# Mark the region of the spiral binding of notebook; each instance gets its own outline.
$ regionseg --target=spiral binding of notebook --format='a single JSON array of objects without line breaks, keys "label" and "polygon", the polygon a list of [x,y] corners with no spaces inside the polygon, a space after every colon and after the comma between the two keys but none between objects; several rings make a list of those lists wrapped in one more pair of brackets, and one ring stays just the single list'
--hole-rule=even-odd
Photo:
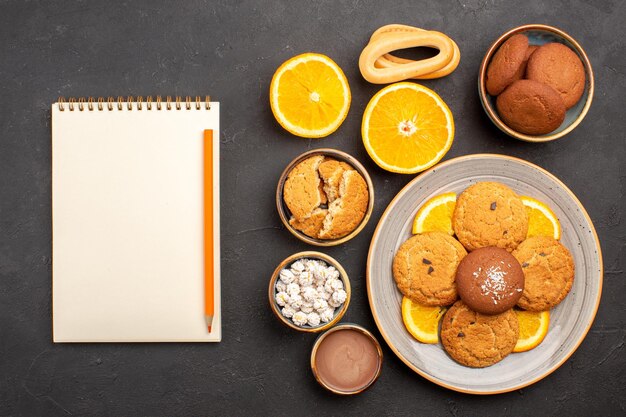
[{"label": "spiral binding of notebook", "polygon": [[96,98],[92,97],[84,98],[85,97],[76,98],[72,97],[67,100],[63,97],[60,97],[57,102],[60,111],[65,111],[66,109],[70,111],[86,111],[123,110],[125,106],[129,110],[144,110],[142,109],[151,110],[181,110],[183,109],[190,110],[195,107],[196,110],[204,109],[211,110],[210,100],[210,96],[206,95],[203,101],[199,95],[194,99],[190,96],[183,97],[181,96],[166,96],[164,100],[161,96],[157,96],[153,101],[153,96],[148,96],[144,99],[141,95],[137,97],[129,96],[125,98],[121,96],[116,97],[100,97]]}]

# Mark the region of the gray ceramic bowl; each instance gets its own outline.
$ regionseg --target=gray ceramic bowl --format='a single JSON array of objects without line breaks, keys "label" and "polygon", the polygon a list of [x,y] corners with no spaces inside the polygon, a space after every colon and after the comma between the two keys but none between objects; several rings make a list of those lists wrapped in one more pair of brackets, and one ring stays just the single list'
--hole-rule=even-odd
[{"label": "gray ceramic bowl", "polygon": [[[579,125],[587,113],[591,105],[594,91],[594,78],[590,61],[581,46],[567,33],[555,27],[538,24],[530,24],[517,27],[508,31],[498,38],[490,47],[484,57],[480,67],[478,79],[478,90],[482,106],[490,119],[499,129],[510,136],[520,140],[531,142],[545,142],[555,140],[566,135]],[[586,75],[585,89],[581,98],[575,106],[567,110],[564,122],[554,131],[542,136],[527,135],[516,131],[507,126],[500,118],[496,109],[496,97],[487,94],[485,84],[487,68],[494,54],[505,41],[512,36],[520,33],[528,36],[530,45],[541,45],[552,42],[558,42],[567,46],[577,54],[583,63]]]},{"label": "gray ceramic bowl", "polygon": [[[451,159],[422,173],[403,188],[391,202],[383,214],[373,235],[367,262],[366,277],[370,308],[381,334],[393,352],[412,369],[425,378],[444,387],[457,391],[476,394],[493,394],[517,390],[541,380],[561,366],[579,346],[590,328],[599,306],[602,290],[603,268],[600,244],[592,222],[582,205],[575,196],[560,180],[541,168],[526,161],[502,155],[477,154]],[[507,185],[518,194],[535,198],[547,204],[557,216],[562,227],[561,243],[569,249],[574,259],[576,275],[570,292],[561,303],[550,311],[550,321],[548,334],[540,345],[527,352],[513,353],[494,365],[484,368],[471,368],[458,364],[447,355],[441,344],[423,344],[414,339],[404,327],[401,312],[402,293],[398,290],[392,275],[393,257],[402,243],[412,236],[412,227],[414,216],[421,206],[432,197],[447,192],[459,193],[477,181],[495,181]]]}]

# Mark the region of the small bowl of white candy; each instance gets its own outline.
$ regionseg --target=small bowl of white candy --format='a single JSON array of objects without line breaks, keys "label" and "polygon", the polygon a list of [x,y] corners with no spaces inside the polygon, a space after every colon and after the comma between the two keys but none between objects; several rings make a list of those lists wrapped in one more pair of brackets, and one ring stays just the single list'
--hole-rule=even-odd
[{"label": "small bowl of white candy", "polygon": [[320,252],[310,251],[293,254],[281,262],[272,275],[269,285],[268,293],[271,309],[279,320],[289,327],[302,332],[319,332],[331,327],[339,321],[345,313],[349,304],[351,293],[350,283],[344,268],[333,258]]}]

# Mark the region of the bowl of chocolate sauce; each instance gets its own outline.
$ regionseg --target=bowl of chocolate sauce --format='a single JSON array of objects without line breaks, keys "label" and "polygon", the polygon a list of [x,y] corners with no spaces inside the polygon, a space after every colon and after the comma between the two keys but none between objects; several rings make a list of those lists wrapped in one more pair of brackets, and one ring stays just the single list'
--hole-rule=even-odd
[{"label": "bowl of chocolate sauce", "polygon": [[349,323],[344,323],[334,327],[319,336],[313,347],[311,357],[311,367],[314,375],[319,384],[331,392],[341,395],[352,395],[361,393],[370,387],[379,377],[382,367],[383,352],[379,343],[372,333],[361,326]]}]

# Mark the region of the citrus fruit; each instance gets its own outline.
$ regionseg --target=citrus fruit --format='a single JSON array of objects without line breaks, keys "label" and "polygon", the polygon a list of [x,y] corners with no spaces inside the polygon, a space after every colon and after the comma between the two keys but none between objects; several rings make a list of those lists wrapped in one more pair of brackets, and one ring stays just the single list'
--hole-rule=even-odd
[{"label": "citrus fruit", "polygon": [[403,297],[402,304],[402,316],[405,327],[414,338],[423,343],[432,344],[438,343],[438,329],[439,321],[446,311],[447,307],[432,307],[419,304],[406,297]]},{"label": "citrus fruit", "polygon": [[545,204],[533,198],[526,196],[522,196],[521,199],[527,211],[529,219],[529,224],[527,237],[540,236],[550,236],[559,241],[561,234],[561,227],[558,219],[552,210]]},{"label": "citrus fruit", "polygon": [[347,79],[339,66],[331,59],[325,55],[314,53],[306,53],[294,57],[283,63],[274,74],[270,86],[270,103],[273,114],[281,126],[294,135],[310,138],[317,138],[327,136],[336,130],[347,116],[351,100],[351,94]]},{"label": "citrus fruit", "polygon": [[454,138],[454,123],[451,111],[442,99],[433,91],[419,84],[408,82],[401,82],[387,86],[374,95],[367,106],[362,121],[362,138],[368,154],[382,168],[392,172],[410,174],[422,171],[432,166],[442,159],[451,146]]},{"label": "citrus fruit", "polygon": [[417,213],[413,222],[412,233],[414,234],[433,231],[439,231],[447,233],[452,236],[454,232],[452,228],[452,217],[456,203],[456,192],[448,192],[434,197],[424,203]]},{"label": "citrus fruit", "polygon": [[548,331],[550,314],[549,311],[536,312],[526,311],[514,309],[519,321],[519,337],[513,352],[522,352],[530,350],[539,345],[545,337]]}]

